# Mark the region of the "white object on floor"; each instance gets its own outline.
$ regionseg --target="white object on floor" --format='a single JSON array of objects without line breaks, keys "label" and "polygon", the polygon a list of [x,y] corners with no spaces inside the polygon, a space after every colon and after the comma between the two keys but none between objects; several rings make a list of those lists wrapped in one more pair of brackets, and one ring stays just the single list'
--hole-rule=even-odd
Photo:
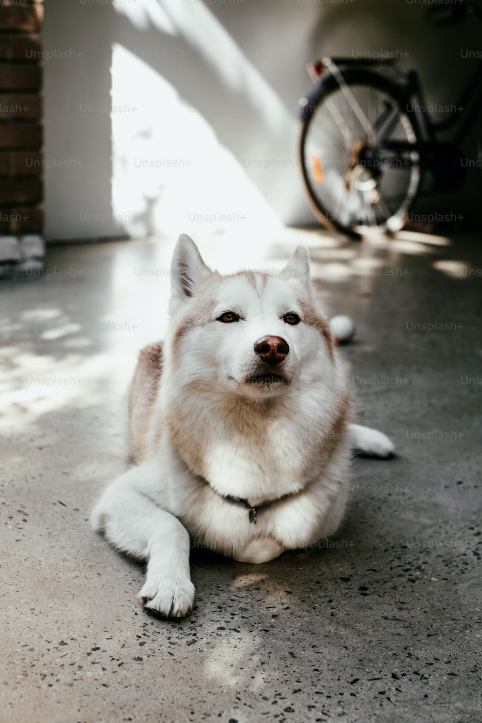
[{"label": "white object on floor", "polygon": [[350,341],[354,338],[356,329],[354,324],[351,318],[345,315],[337,315],[330,320],[330,330],[336,344],[348,343]]}]

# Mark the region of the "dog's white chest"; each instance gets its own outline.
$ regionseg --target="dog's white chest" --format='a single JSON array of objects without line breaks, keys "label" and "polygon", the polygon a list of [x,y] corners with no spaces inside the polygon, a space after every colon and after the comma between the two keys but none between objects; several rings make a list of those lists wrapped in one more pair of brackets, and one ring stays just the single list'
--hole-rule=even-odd
[{"label": "dog's white chest", "polygon": [[291,434],[275,434],[272,438],[257,439],[253,436],[213,442],[206,452],[204,463],[205,475],[211,485],[218,493],[247,499],[252,503],[275,499],[300,491],[305,481],[302,473],[304,460],[296,449],[297,445]]}]

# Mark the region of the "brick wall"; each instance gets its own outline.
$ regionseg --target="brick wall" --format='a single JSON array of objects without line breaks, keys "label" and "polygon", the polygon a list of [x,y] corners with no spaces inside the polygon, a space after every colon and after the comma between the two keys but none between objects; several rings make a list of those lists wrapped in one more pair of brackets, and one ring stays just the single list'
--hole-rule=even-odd
[{"label": "brick wall", "polygon": [[42,234],[44,222],[43,197],[43,142],[42,49],[39,35],[42,25],[44,8],[42,3],[35,0],[0,0],[0,277],[41,267],[43,254]]}]

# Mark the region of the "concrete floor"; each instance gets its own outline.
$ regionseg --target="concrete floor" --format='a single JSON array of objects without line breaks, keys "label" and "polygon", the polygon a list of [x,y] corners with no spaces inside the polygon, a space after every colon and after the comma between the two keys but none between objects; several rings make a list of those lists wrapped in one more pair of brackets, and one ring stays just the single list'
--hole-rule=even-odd
[{"label": "concrete floor", "polygon": [[[259,259],[278,268],[298,242],[308,243],[327,312],[351,314],[358,326],[357,342],[341,351],[351,362],[361,421],[387,432],[395,441],[400,455],[389,463],[358,459],[353,462],[353,494],[345,523],[333,541],[315,551],[290,553],[264,566],[251,566],[195,551],[191,572],[197,591],[195,613],[179,623],[147,617],[135,598],[144,578],[141,567],[121,557],[91,530],[86,518],[102,487],[123,469],[122,444],[116,422],[117,407],[141,345],[160,336],[165,328],[171,243],[152,240],[50,248],[47,258],[48,275],[0,285],[3,378],[1,395],[3,604],[1,721],[63,723],[137,721],[297,721],[480,723],[482,716],[480,661],[482,601],[480,555],[482,551],[481,336],[482,245],[475,239],[448,240],[402,233],[396,241],[348,244],[327,234],[290,232],[264,246],[215,241],[202,247],[208,260],[222,267],[248,265]],[[428,331],[411,326],[436,322],[449,325],[444,331]]]}]

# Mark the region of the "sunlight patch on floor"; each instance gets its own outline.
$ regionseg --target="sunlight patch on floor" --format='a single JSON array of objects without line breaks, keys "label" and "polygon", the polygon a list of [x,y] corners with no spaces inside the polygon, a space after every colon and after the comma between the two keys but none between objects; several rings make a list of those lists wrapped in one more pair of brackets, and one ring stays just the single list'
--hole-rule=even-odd
[{"label": "sunlight patch on floor", "polygon": [[453,260],[437,260],[432,265],[436,270],[440,271],[453,278],[466,278],[470,273],[469,266],[465,263],[461,261]]}]

